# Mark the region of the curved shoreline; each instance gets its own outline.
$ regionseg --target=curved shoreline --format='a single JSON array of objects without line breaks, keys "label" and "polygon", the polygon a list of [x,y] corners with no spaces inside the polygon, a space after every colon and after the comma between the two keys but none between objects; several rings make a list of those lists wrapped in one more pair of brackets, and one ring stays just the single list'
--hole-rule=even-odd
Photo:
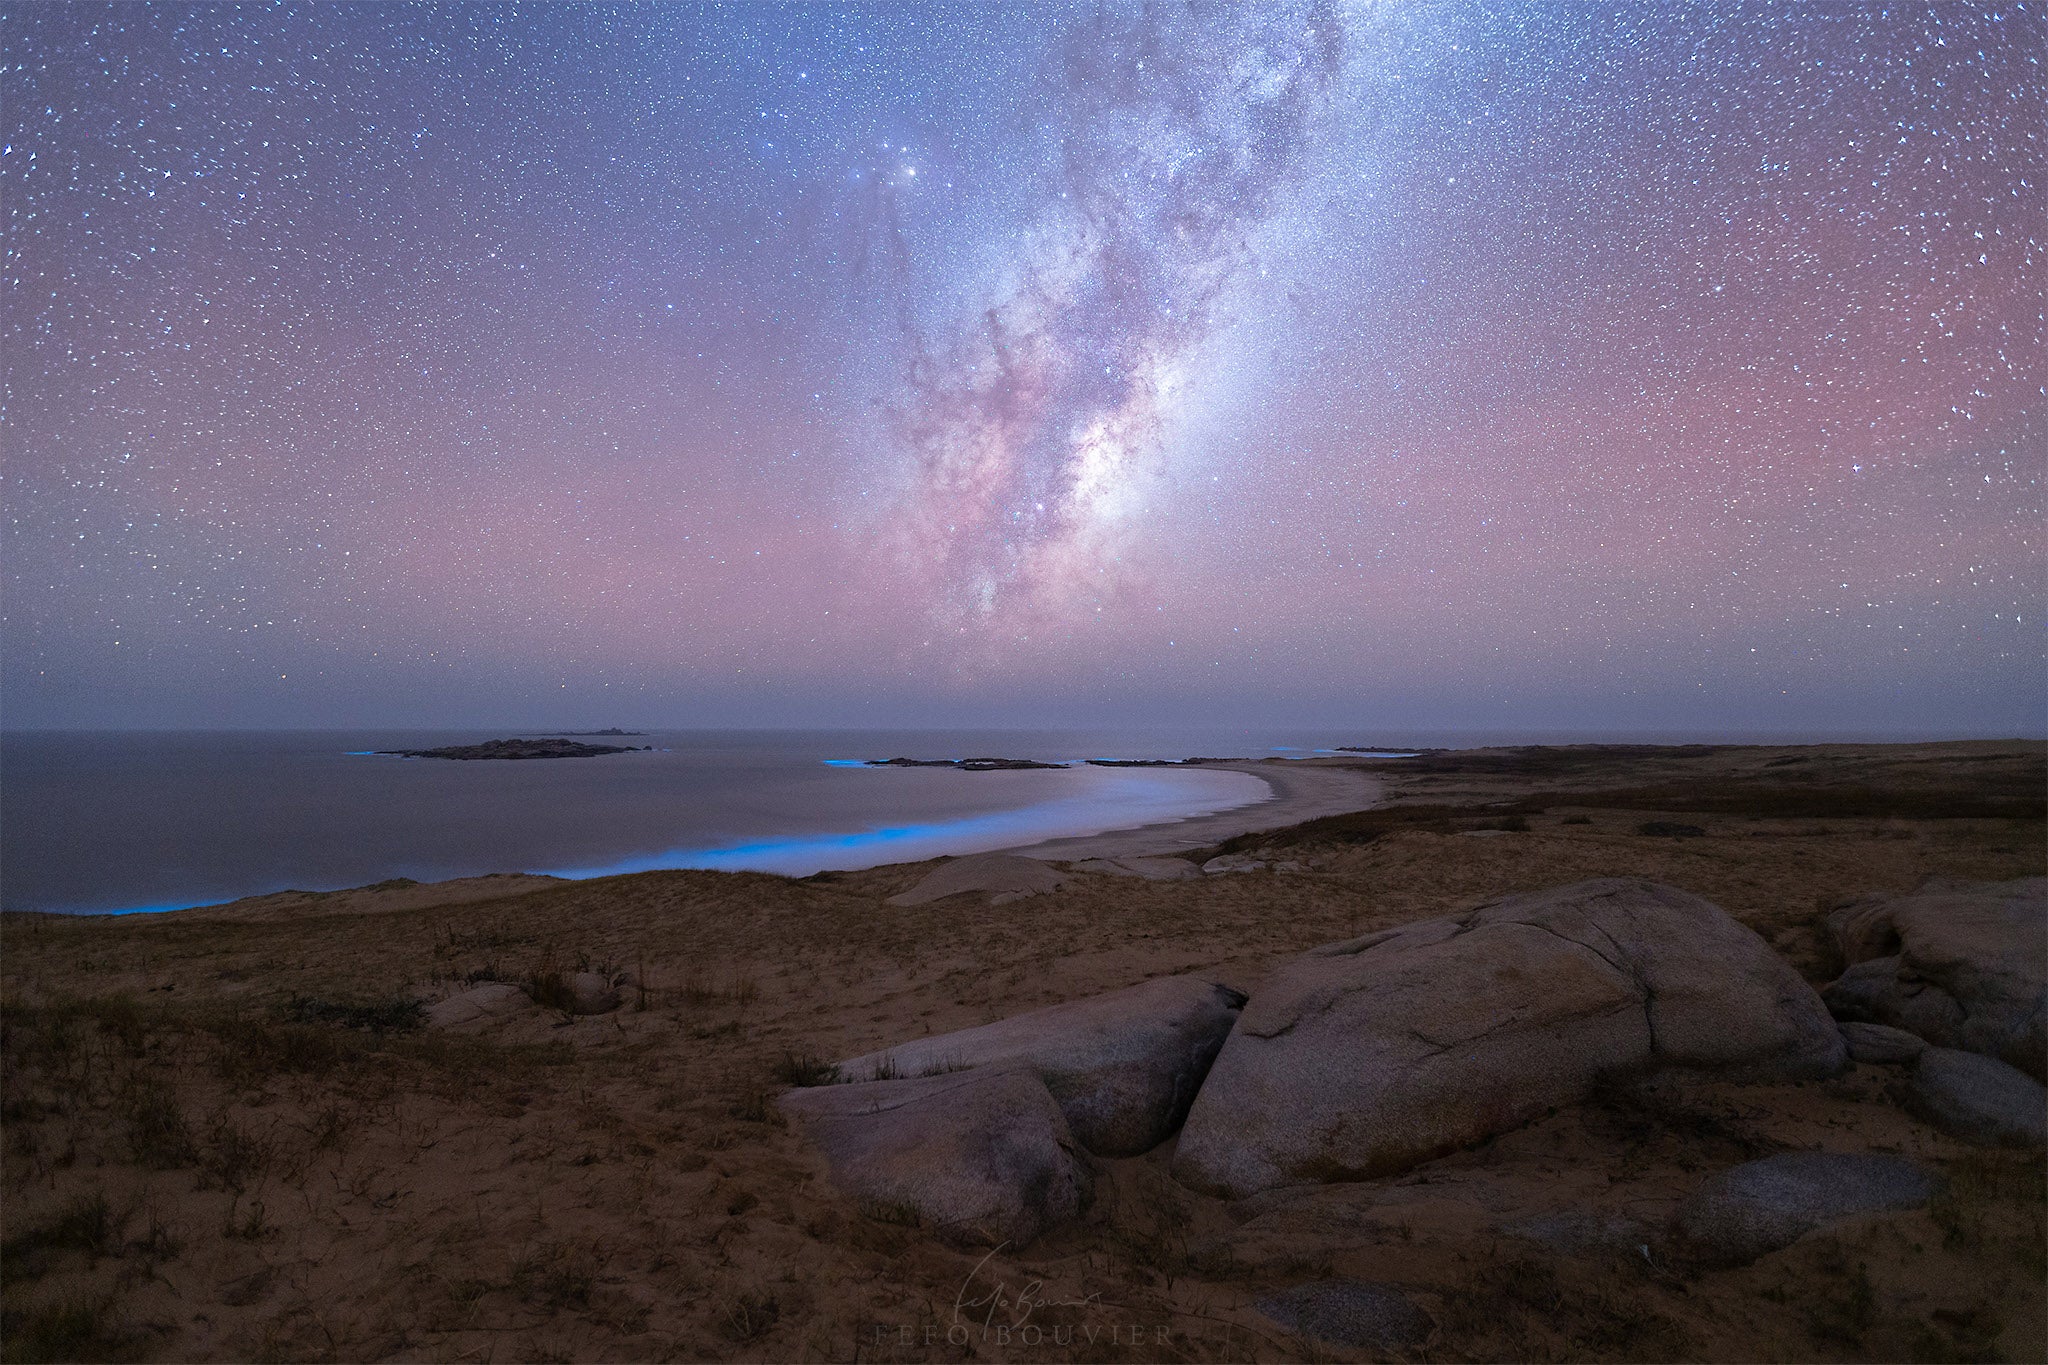
[{"label": "curved shoreline", "polygon": [[[1042,804],[950,822],[791,838],[710,849],[672,850],[622,858],[597,866],[462,875],[443,881],[409,882],[400,900],[407,904],[431,902],[436,886],[462,887],[462,900],[477,894],[499,895],[573,881],[659,870],[767,871],[800,877],[817,866],[853,871],[990,852],[1009,852],[1050,861],[1171,855],[1239,836],[1371,806],[1383,797],[1381,780],[1343,760],[1271,760],[1205,764],[1184,771],[1236,771],[1260,779],[1269,794],[1242,803],[1139,823],[1001,846],[1002,826],[1045,814]],[[127,918],[200,911],[237,913],[335,911],[390,900],[385,882],[323,891],[259,892],[221,902],[176,903],[61,913]],[[888,851],[893,844],[913,856],[869,861],[862,854]],[[1174,769],[1142,769],[1148,776]],[[787,859],[790,866],[766,866]]]},{"label": "curved shoreline", "polygon": [[[1270,807],[1272,783],[1267,781],[1268,796],[1174,795],[1162,800],[1157,788],[1176,786],[1176,779],[1156,776],[1167,769],[1103,770],[1090,780],[1103,788],[1094,796],[1066,796],[955,819],[759,840],[713,848],[677,849],[619,859],[597,866],[545,869],[546,874],[572,880],[659,870],[755,871],[800,877],[819,871],[855,871],[1008,850],[1019,845],[1126,836],[1141,829],[1176,827]],[[1261,778],[1246,765],[1212,764],[1184,771],[1197,772],[1226,769]],[[1113,796],[1118,787],[1127,790],[1122,803]],[[1057,833],[1062,827],[1084,833]]]},{"label": "curved shoreline", "polygon": [[1346,760],[1269,760],[1202,764],[1203,769],[1243,771],[1264,781],[1272,793],[1267,799],[1217,812],[1090,835],[1052,839],[999,851],[1050,861],[1175,855],[1240,835],[1281,828],[1317,818],[1369,808],[1384,798],[1385,783],[1377,776]]}]

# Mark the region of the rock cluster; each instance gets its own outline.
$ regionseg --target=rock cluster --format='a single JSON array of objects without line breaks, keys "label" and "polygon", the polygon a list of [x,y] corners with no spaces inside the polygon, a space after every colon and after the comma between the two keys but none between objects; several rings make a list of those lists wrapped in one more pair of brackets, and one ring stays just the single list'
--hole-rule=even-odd
[{"label": "rock cluster", "polygon": [[[1999,1056],[2027,1060],[2038,1036],[2040,882],[1934,889],[1852,907],[1834,920],[1851,963],[1884,963],[1831,986],[1828,1003],[1758,937],[1711,903],[1665,884],[1603,878],[1495,901],[1468,912],[1316,948],[1274,969],[1251,998],[1201,977],[1173,977],[854,1057],[835,1069],[842,1083],[788,1092],[780,1103],[822,1150],[833,1181],[865,1206],[913,1217],[964,1241],[1022,1243],[1078,1210],[1090,1187],[1091,1158],[1140,1155],[1179,1133],[1171,1169],[1184,1184],[1237,1199],[1282,1198],[1281,1187],[1395,1174],[1584,1099],[1603,1081],[1679,1067],[1737,1081],[1780,1082],[1829,1077],[1854,1060],[1913,1069],[1898,1087],[1910,1108],[1964,1141],[2041,1146],[2048,1091]],[[1915,1207],[1932,1197],[1937,1177],[1902,1157],[1801,1151],[1742,1164],[1708,1178],[1662,1231],[1581,1211],[1537,1220],[1513,1235],[1549,1239],[1671,1243],[1706,1261],[1745,1263],[1843,1218]],[[1330,1280],[1275,1292],[1257,1306],[1282,1328],[1339,1346],[1388,1351],[1420,1343],[1431,1328],[1425,1312],[1389,1286]],[[1055,888],[1062,874],[1040,861],[995,854],[946,864],[897,903],[980,890],[1004,897]]]}]

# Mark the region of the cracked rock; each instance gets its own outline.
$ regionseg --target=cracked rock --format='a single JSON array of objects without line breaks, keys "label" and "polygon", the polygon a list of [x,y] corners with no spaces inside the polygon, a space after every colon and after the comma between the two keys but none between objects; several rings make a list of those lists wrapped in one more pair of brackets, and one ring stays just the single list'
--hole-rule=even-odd
[{"label": "cracked rock", "polygon": [[1662,1067],[1699,1068],[1736,1079],[1787,1080],[1831,1076],[1845,1064],[1844,1040],[1814,991],[1757,936],[1710,903],[1672,887],[1631,879],[1600,879],[1497,901],[1457,917],[1426,921],[1313,950],[1278,969],[1254,994],[1196,1098],[1178,1145],[1174,1172],[1190,1185],[1239,1197],[1284,1184],[1378,1177],[1435,1158],[1582,1099],[1604,1078]]}]

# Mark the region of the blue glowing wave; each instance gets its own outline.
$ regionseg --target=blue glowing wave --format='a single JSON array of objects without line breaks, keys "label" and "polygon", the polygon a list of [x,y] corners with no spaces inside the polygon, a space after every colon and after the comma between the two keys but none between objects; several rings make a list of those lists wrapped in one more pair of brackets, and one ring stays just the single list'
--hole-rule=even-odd
[{"label": "blue glowing wave", "polygon": [[1096,780],[1109,790],[1054,799],[1018,809],[955,819],[786,838],[710,848],[678,849],[563,869],[545,869],[547,875],[578,879],[669,869],[757,871],[796,876],[1022,846],[1051,839],[1089,835],[1199,817],[1271,799],[1273,791],[1253,775],[1219,770],[1205,773],[1204,791],[1197,795],[1184,775],[1156,776],[1149,772],[1107,775]]}]

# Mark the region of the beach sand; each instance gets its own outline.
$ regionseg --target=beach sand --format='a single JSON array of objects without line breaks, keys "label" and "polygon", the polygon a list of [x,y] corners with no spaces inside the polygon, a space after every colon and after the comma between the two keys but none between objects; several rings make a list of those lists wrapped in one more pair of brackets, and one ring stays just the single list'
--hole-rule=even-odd
[{"label": "beach sand", "polygon": [[[1170,825],[1091,847],[1124,855],[1195,836],[1306,867],[1163,883],[1075,873],[1057,893],[996,907],[970,895],[902,909],[885,904],[936,864],[900,865],[793,880],[758,874],[667,872],[478,892],[402,886],[321,899],[122,919],[3,916],[5,1305],[9,1353],[177,1359],[1293,1360],[1385,1358],[1295,1338],[1255,1308],[1261,1294],[1332,1275],[1396,1284],[1435,1320],[1426,1359],[2041,1359],[2048,1346],[2040,1161],[1949,1140],[1894,1103],[1897,1072],[1863,1064],[1830,1081],[1763,1087],[1690,1079],[1615,1091],[1401,1175],[1228,1203],[1177,1186],[1161,1151],[1098,1163],[1094,1199],[1080,1219],[1023,1249],[967,1250],[835,1192],[815,1151],[779,1120],[772,1098],[808,1059],[837,1059],[1172,973],[1199,972],[1254,993],[1271,966],[1307,948],[1521,891],[1604,875],[1650,876],[1715,900],[1818,985],[1839,970],[1821,920],[1844,897],[1911,888],[1930,875],[1999,880],[2044,870],[2041,744],[1491,751],[1392,761],[1250,765],[1293,791],[1196,831]],[[1502,1231],[1525,1219],[1619,1209],[1655,1221],[1712,1171],[1777,1150],[1815,1148],[1906,1153],[1942,1171],[1948,1187],[1929,1209],[1850,1220],[1737,1270],[1662,1263],[1626,1248],[1542,1246]],[[493,976],[525,980],[586,964],[636,975],[620,1011],[577,1018],[537,1009],[465,1033],[376,1031],[389,1001]],[[1288,800],[1338,802],[1337,780],[1377,809],[1246,834]],[[1645,837],[1651,820],[1697,825],[1699,837]]]},{"label": "beach sand", "polygon": [[1266,800],[1209,815],[1086,836],[1045,841],[1008,850],[1036,858],[1057,861],[1181,855],[1244,833],[1267,831],[1342,812],[1365,809],[1382,799],[1385,784],[1361,762],[1338,759],[1273,760],[1209,763],[1202,768],[1246,772],[1266,783],[1273,794]]}]

